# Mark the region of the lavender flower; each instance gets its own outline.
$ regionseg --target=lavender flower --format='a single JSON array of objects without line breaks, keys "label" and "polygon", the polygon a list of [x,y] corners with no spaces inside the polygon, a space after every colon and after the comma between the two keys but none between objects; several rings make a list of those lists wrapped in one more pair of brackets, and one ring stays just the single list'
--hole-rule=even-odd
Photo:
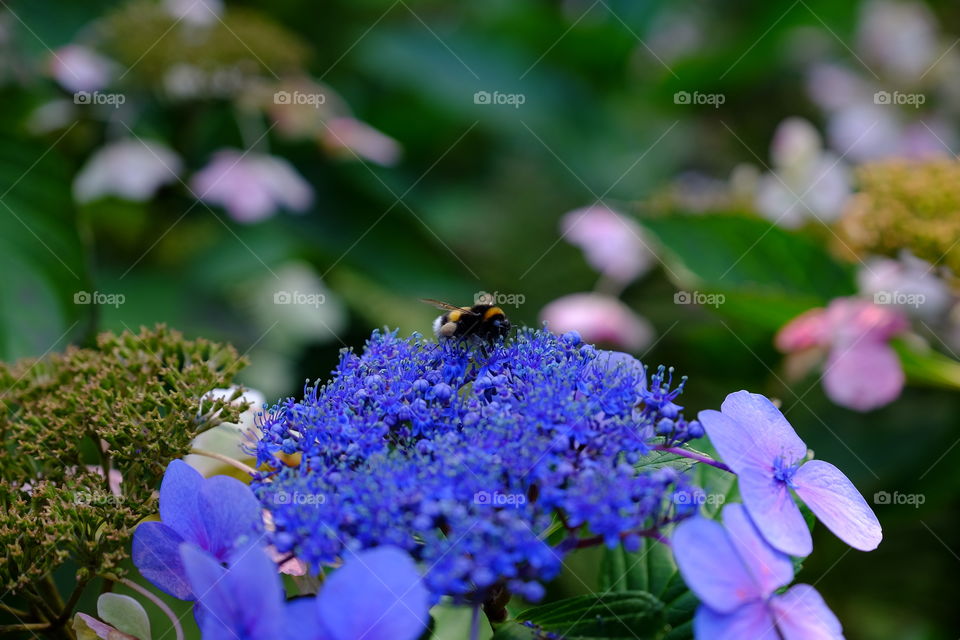
[{"label": "lavender flower", "polygon": [[741,504],[730,504],[723,509],[723,525],[699,516],[685,521],[677,526],[673,536],[673,545],[676,561],[686,583],[702,602],[694,618],[695,637],[713,640],[740,640],[747,638],[754,640],[838,640],[843,638],[841,625],[814,587],[799,583],[780,595],[777,590],[789,584],[795,576],[790,558],[767,544]]},{"label": "lavender flower", "polygon": [[[564,554],[588,538],[611,544],[637,545],[639,535],[689,513],[677,510],[674,492],[690,492],[686,477],[672,468],[638,472],[634,466],[657,439],[656,426],[662,419],[683,420],[664,379],[656,380],[657,397],[670,402],[645,402],[640,392],[649,388],[643,365],[628,355],[597,351],[574,333],[557,336],[545,331],[521,330],[513,341],[471,350],[455,343],[440,345],[419,338],[374,333],[362,354],[345,352],[329,383],[309,387],[302,401],[287,400],[275,407],[261,425],[262,436],[257,445],[258,463],[274,468],[252,483],[277,526],[271,540],[282,553],[292,553],[314,567],[335,561],[343,552],[393,544],[428,566],[424,581],[434,596],[451,595],[457,601],[482,602],[492,591],[503,587],[536,601],[543,593],[541,582],[557,576]],[[567,531],[566,541],[546,538],[557,518]],[[280,460],[299,453],[300,465],[291,469]]]},{"label": "lavender flower", "polygon": [[724,462],[738,475],[738,482],[743,501],[753,520],[768,542],[776,549],[794,556],[807,556],[812,550],[812,538],[799,509],[791,496],[792,489],[828,528],[843,541],[856,549],[868,551],[877,547],[882,537],[880,523],[862,496],[844,474],[832,464],[818,460],[803,461],[807,454],[807,447],[777,408],[764,396],[740,391],[727,396],[719,412],[714,410],[700,411],[699,419]]},{"label": "lavender flower", "polygon": [[229,476],[217,476],[206,479],[182,460],[173,460],[167,468],[160,488],[160,510],[161,522],[146,522],[139,525],[134,534],[132,555],[133,561],[144,577],[164,592],[183,600],[194,600],[195,596],[180,557],[180,546],[185,543],[192,543],[220,562],[226,561],[237,544],[259,536],[262,530],[261,508],[247,485]]},{"label": "lavender flower", "polygon": [[429,621],[427,592],[413,563],[405,553],[386,547],[355,555],[329,577],[319,595],[285,602],[282,583],[275,565],[260,546],[249,546],[237,549],[226,569],[206,552],[191,544],[183,544],[180,554],[194,591],[199,594],[201,630],[204,640],[278,640],[295,636],[304,640],[413,640],[421,635]]}]

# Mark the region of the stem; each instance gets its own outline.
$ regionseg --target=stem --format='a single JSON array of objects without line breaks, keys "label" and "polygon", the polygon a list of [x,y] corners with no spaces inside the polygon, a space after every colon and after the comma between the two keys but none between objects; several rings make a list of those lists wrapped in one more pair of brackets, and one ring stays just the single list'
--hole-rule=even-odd
[{"label": "stem", "polygon": [[18,618],[25,618],[31,616],[30,612],[20,609],[1,603],[0,604],[0,611],[4,611]]},{"label": "stem", "polygon": [[256,475],[256,470],[249,466],[239,461],[222,454],[201,449],[194,448],[189,452],[192,454],[211,458],[233,467],[252,476]]},{"label": "stem", "polygon": [[159,598],[148,590],[140,585],[126,578],[120,578],[111,575],[107,575],[102,577],[115,582],[118,582],[144,596],[156,605],[166,616],[170,620],[176,636],[176,640],[184,640],[184,632],[179,620],[169,606]]},{"label": "stem", "polygon": [[80,598],[87,584],[88,580],[82,580],[77,583],[67,602],[64,606],[59,617],[55,622],[55,625],[60,626],[64,625],[67,621]]},{"label": "stem", "polygon": [[51,627],[50,623],[21,623],[23,624],[4,625],[0,627],[0,634],[11,633],[19,631],[36,631],[49,629]]},{"label": "stem", "polygon": [[480,618],[479,614],[480,612],[480,604],[475,604],[472,609],[470,632],[470,640],[478,640],[479,636]]},{"label": "stem", "polygon": [[670,447],[662,445],[654,445],[654,449],[671,453],[697,461],[731,473],[734,473],[727,465],[719,461],[713,459],[706,455],[688,450],[681,447]]}]

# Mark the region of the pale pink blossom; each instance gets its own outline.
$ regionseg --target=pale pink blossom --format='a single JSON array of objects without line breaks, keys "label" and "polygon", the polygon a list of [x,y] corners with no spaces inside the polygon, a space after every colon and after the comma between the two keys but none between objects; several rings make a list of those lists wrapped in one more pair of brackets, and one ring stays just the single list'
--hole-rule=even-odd
[{"label": "pale pink blossom", "polygon": [[49,69],[52,76],[61,86],[71,92],[88,91],[95,91],[105,88],[112,78],[114,63],[105,57],[84,46],[72,44],[60,48],[53,52],[51,56]]},{"label": "pale pink blossom", "polygon": [[567,241],[583,250],[587,261],[594,269],[622,284],[627,284],[650,269],[655,261],[655,257],[641,227],[633,220],[604,205],[597,205],[575,209],[565,214],[561,220],[561,232]]},{"label": "pale pink blossom", "polygon": [[783,352],[806,359],[807,350],[818,350],[826,354],[823,370],[823,383],[826,394],[836,404],[863,412],[888,404],[898,397],[905,382],[904,372],[896,353],[889,343],[890,339],[907,330],[910,324],[900,311],[857,298],[837,298],[825,308],[812,309],[792,320],[780,330],[775,339],[776,346]]},{"label": "pale pink blossom", "polygon": [[286,160],[275,156],[251,152],[246,153],[229,149],[218,152],[207,166],[192,177],[191,188],[201,200],[222,206],[234,220],[243,223],[252,223],[271,217],[280,207],[296,212],[305,212],[313,203],[313,189]]},{"label": "pale pink blossom", "polygon": [[73,193],[78,202],[86,202],[110,195],[134,201],[145,201],[151,198],[161,186],[176,180],[182,165],[179,157],[165,145],[156,142],[127,138],[110,143],[96,151],[85,164],[74,180]]},{"label": "pale pink blossom", "polygon": [[401,155],[401,147],[397,141],[367,124],[352,117],[337,117],[328,121],[322,134],[321,139],[324,146],[330,151],[344,155],[351,156],[355,155],[384,166],[391,166],[396,164]]},{"label": "pale pink blossom", "polygon": [[560,334],[570,331],[577,331],[586,343],[595,343],[634,352],[640,351],[651,343],[655,332],[652,325],[644,318],[636,314],[617,298],[598,293],[579,293],[565,296],[555,300],[545,306],[541,312],[540,317],[550,331]]}]

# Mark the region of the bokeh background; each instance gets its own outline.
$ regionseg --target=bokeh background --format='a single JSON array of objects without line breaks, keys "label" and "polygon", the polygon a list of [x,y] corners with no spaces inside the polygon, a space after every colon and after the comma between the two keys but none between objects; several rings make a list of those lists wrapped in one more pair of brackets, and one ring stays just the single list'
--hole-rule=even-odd
[{"label": "bokeh background", "polygon": [[[953,157],[960,114],[960,14],[957,3],[943,2],[512,0],[459,3],[408,0],[88,1],[4,2],[0,13],[0,357],[10,360],[89,342],[97,332],[166,323],[189,335],[231,342],[251,360],[240,380],[272,399],[300,393],[304,379],[324,378],[345,346],[359,346],[376,326],[428,333],[435,310],[416,301],[424,296],[469,305],[483,292],[494,294],[516,324],[569,328],[690,377],[684,397],[688,413],[718,406],[726,393],[743,388],[776,397],[809,447],[847,472],[871,503],[876,492],[914,496],[910,502],[874,505],[886,532],[880,549],[868,555],[849,550],[821,527],[799,580],[816,585],[843,622],[848,638],[955,638],[960,627],[953,595],[960,562],[960,428],[952,279],[934,255],[921,267],[888,247],[886,260],[848,242],[837,226],[860,164],[890,158]],[[908,342],[932,349],[907,369],[908,385],[898,399],[874,411],[855,411],[827,398],[816,367],[802,373],[774,347],[774,335],[791,317],[836,298],[888,290],[923,291],[925,304],[905,309],[913,324]],[[554,588],[568,595],[583,591],[583,581],[567,579]],[[590,560],[571,569],[590,575]]]}]

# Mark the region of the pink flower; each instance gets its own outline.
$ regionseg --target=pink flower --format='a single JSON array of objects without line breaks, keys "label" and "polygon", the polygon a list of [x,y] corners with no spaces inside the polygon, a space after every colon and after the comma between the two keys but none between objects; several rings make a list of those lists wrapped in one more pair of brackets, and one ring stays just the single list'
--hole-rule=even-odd
[{"label": "pink flower", "polygon": [[286,160],[274,156],[249,152],[245,154],[239,151],[229,149],[218,152],[210,163],[191,178],[191,187],[200,199],[223,207],[234,220],[243,223],[252,223],[271,217],[281,207],[297,212],[304,212],[313,202],[313,190]]},{"label": "pink flower", "polygon": [[783,352],[801,356],[808,349],[821,349],[827,354],[823,372],[823,383],[826,394],[836,404],[859,411],[865,412],[887,404],[899,396],[905,381],[903,369],[895,352],[889,344],[889,340],[910,327],[906,317],[898,310],[882,307],[865,300],[854,298],[837,298],[826,308],[811,309],[792,320],[780,330],[775,339],[776,347]]},{"label": "pink flower", "polygon": [[86,91],[95,91],[103,88],[110,82],[114,65],[111,61],[88,48],[80,45],[67,45],[53,52],[50,64],[50,73],[59,84],[69,91],[73,92]]},{"label": "pink flower", "polygon": [[570,211],[561,219],[561,230],[566,240],[584,251],[587,262],[598,271],[622,284],[627,284],[650,269],[655,258],[640,226],[633,220],[604,205],[596,205]]},{"label": "pink flower", "polygon": [[401,147],[397,141],[367,124],[351,117],[337,117],[328,121],[321,138],[324,146],[331,151],[345,155],[351,156],[355,155],[384,166],[391,166],[397,163],[401,154]]},{"label": "pink flower", "polygon": [[617,298],[597,293],[580,293],[562,297],[548,304],[541,312],[540,317],[550,331],[560,334],[570,331],[578,331],[585,342],[600,344],[634,352],[638,351],[649,345],[654,335],[654,329],[646,319],[636,314]]}]

